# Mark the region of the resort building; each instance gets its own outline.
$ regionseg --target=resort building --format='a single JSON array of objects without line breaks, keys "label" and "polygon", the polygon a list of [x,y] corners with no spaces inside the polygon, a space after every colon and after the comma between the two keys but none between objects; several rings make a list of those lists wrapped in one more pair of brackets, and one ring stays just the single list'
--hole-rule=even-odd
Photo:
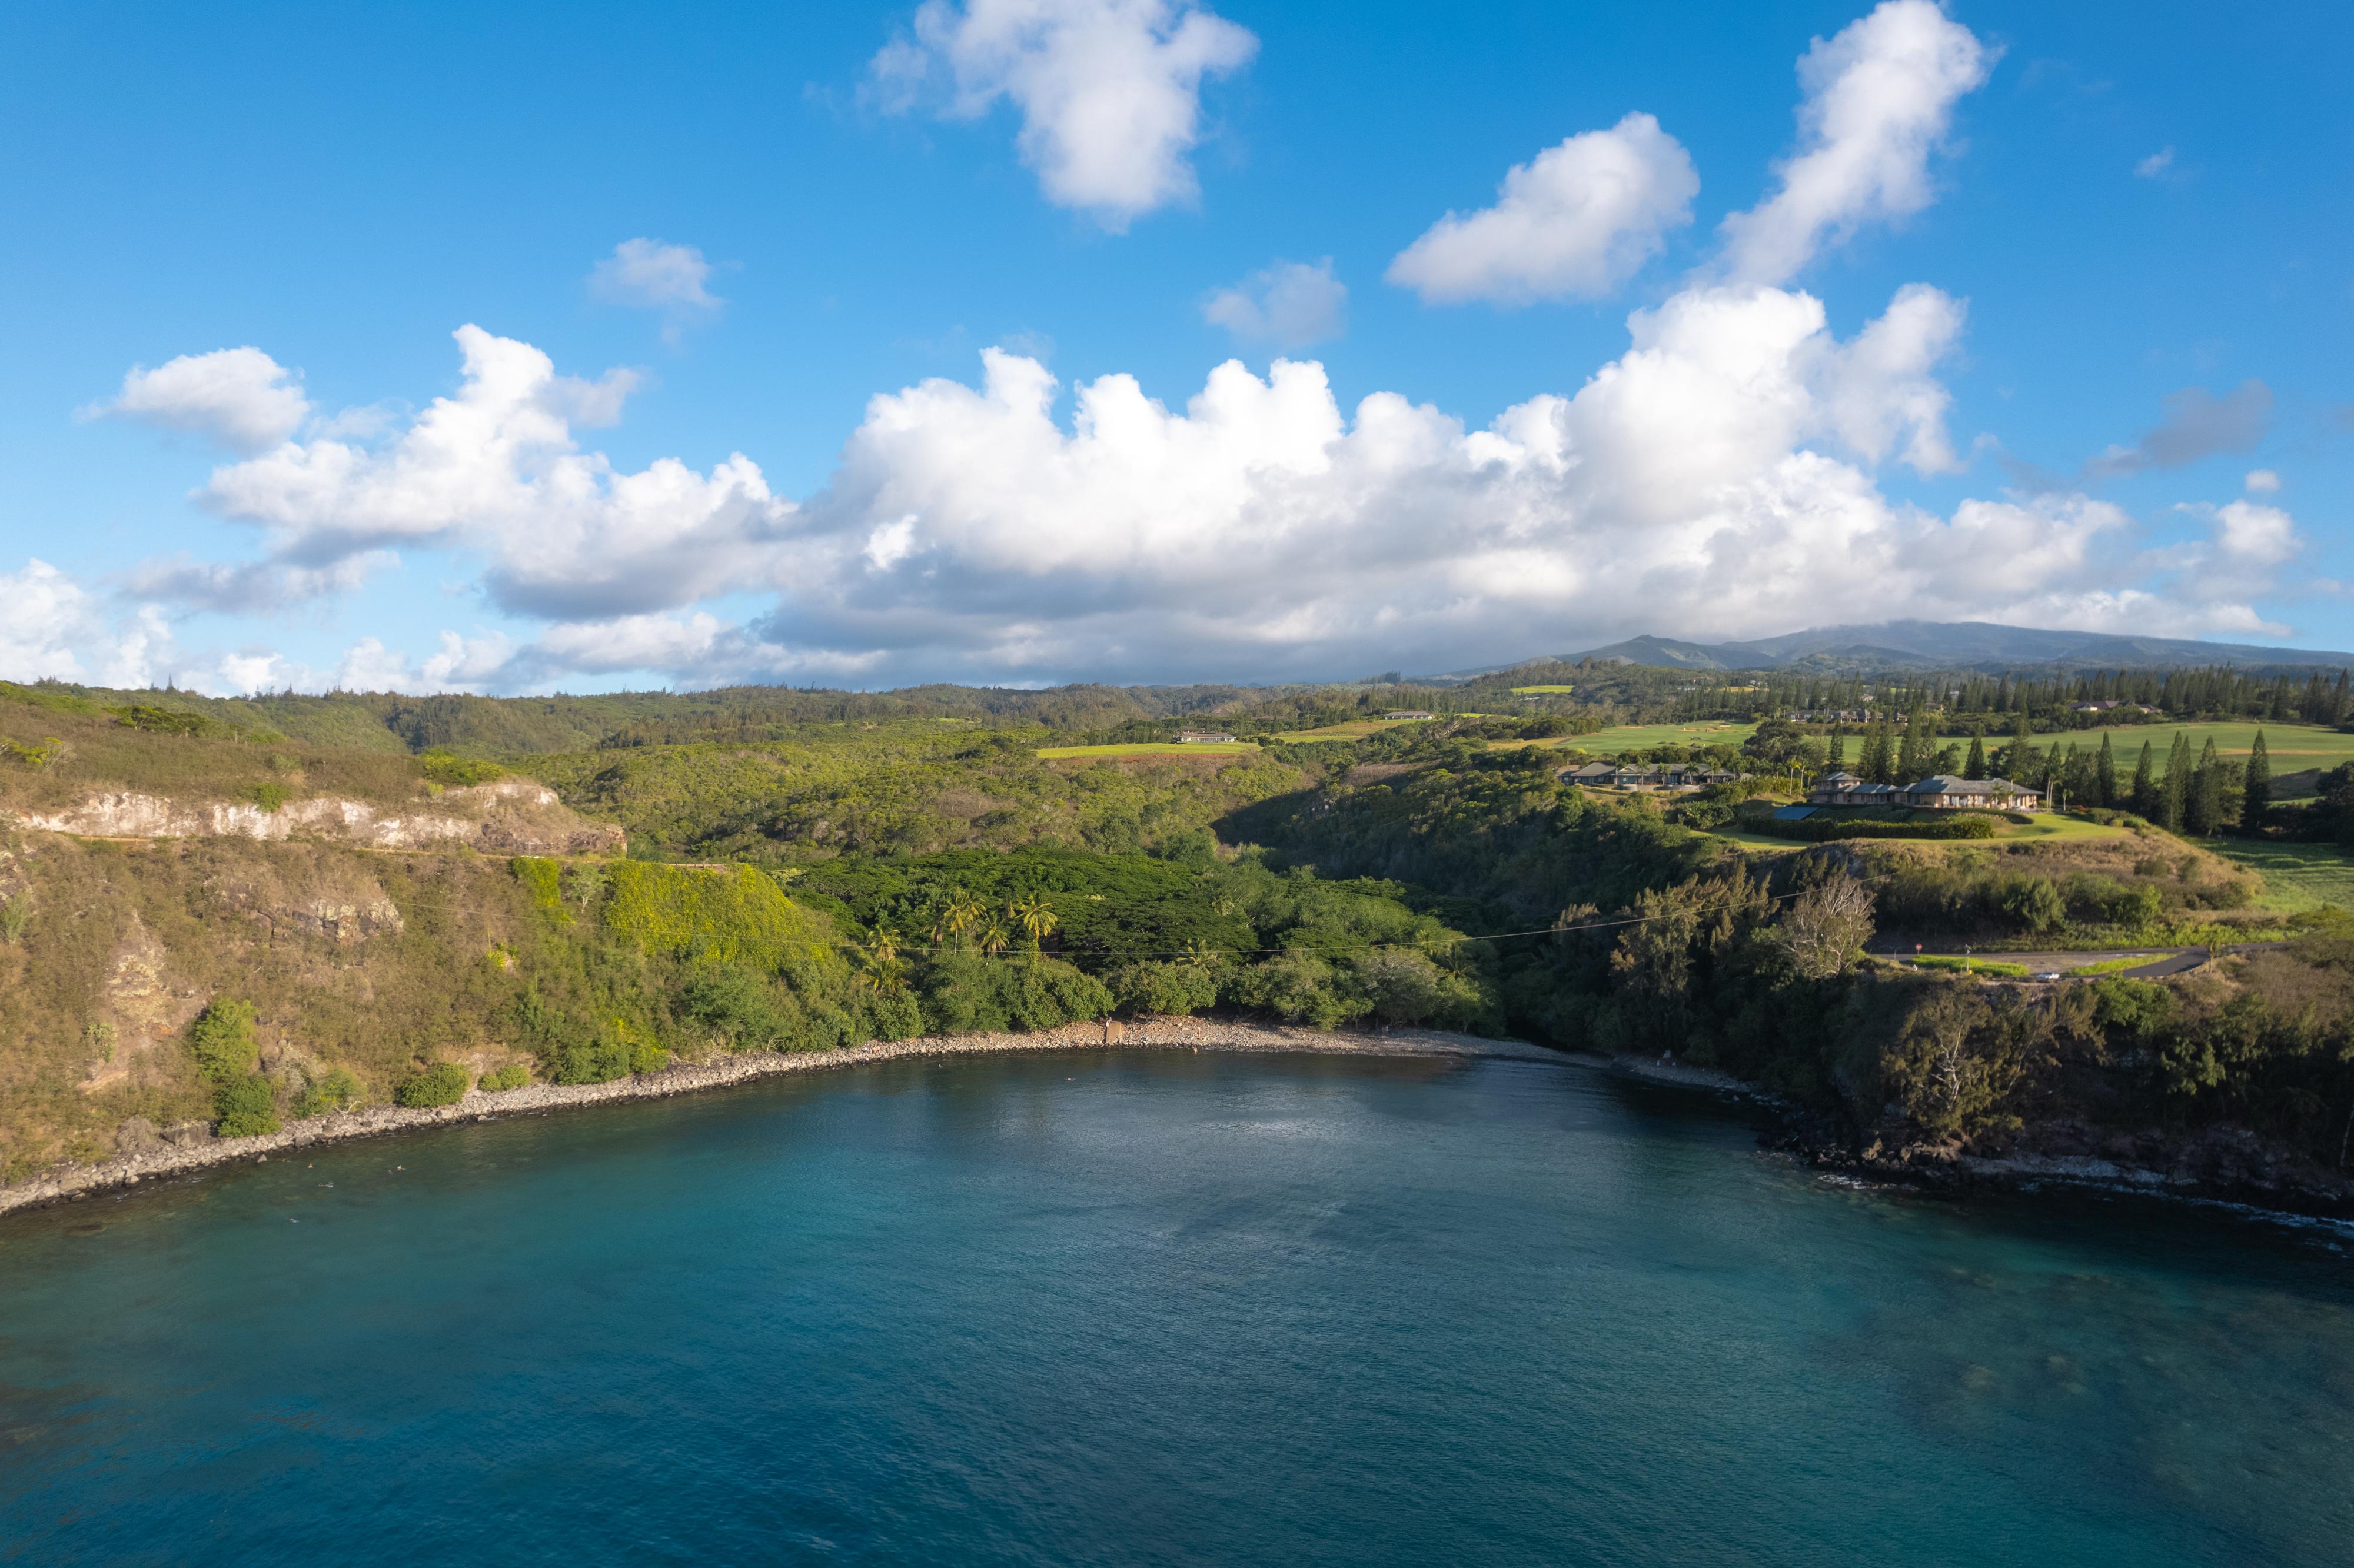
[{"label": "resort building", "polygon": [[1972,779],[1941,774],[1923,779],[1903,790],[1901,803],[1916,808],[1956,810],[2036,810],[2041,809],[2041,793],[2001,779]]},{"label": "resort building", "polygon": [[1433,712],[1417,710],[1389,711],[1384,715],[1384,719],[1392,721],[1415,721],[1432,720],[1437,716]]},{"label": "resort building", "polygon": [[1809,789],[1808,800],[1809,806],[1881,806],[1943,810],[2012,810],[2032,811],[2043,809],[2041,793],[2002,779],[1969,779],[1949,775],[1932,776],[1909,786],[1866,783],[1853,774],[1841,771],[1819,778]]},{"label": "resort building", "polygon": [[1178,735],[1177,739],[1180,744],[1215,744],[1233,743],[1236,738],[1233,733],[1225,732],[1183,731]]},{"label": "resort building", "polygon": [[1739,774],[1698,764],[1628,765],[1596,762],[1561,771],[1557,776],[1564,782],[1599,788],[1645,791],[1688,791],[1737,780]]},{"label": "resort building", "polygon": [[1852,773],[1839,771],[1818,779],[1808,791],[1809,805],[1871,806],[1890,806],[1897,803],[1898,786],[1866,782]]}]

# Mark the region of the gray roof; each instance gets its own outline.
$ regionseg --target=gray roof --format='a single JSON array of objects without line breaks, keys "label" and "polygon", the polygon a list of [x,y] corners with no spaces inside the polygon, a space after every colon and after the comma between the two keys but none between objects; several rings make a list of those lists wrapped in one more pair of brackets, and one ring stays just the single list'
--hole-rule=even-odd
[{"label": "gray roof", "polygon": [[1806,819],[1813,814],[1816,808],[1808,806],[1791,805],[1776,809],[1772,814],[1773,820],[1783,821],[1793,821]]},{"label": "gray roof", "polygon": [[2016,795],[2032,794],[2037,792],[2005,779],[1972,779],[1957,776],[1939,775],[1925,779],[1909,787],[1908,792],[1920,794],[1997,795],[2006,793]]}]

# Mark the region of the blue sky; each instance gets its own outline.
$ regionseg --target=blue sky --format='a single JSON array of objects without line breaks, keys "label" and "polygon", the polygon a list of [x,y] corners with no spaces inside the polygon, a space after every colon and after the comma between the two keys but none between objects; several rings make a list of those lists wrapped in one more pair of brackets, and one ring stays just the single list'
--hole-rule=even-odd
[{"label": "blue sky", "polygon": [[1711,639],[1916,614],[2349,648],[2347,480],[2354,467],[2354,219],[2344,198],[2354,16],[2342,6],[1624,5],[1184,5],[1179,0],[935,0],[929,6],[387,8],[87,6],[4,18],[6,374],[0,376],[0,673],[240,688],[334,684],[510,691],[808,681],[1278,678],[1462,667],[1652,632]]}]

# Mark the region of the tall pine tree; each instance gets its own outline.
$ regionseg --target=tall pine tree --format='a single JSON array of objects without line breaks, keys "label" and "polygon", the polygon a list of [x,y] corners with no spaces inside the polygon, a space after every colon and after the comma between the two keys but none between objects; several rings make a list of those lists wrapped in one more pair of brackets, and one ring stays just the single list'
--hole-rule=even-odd
[{"label": "tall pine tree", "polygon": [[2185,827],[2191,834],[2211,837],[2220,826],[2221,763],[2211,735],[2207,740],[2191,775],[2186,796]]},{"label": "tall pine tree", "polygon": [[2116,805],[2117,779],[2109,734],[2104,731],[2095,763],[2094,787],[2095,803],[2104,809]]},{"label": "tall pine tree", "polygon": [[1889,726],[1884,719],[1875,719],[1867,729],[1858,770],[1866,782],[1890,783],[1893,764]]},{"label": "tall pine tree", "polygon": [[2162,792],[2160,824],[2172,833],[2183,831],[2189,801],[2191,760],[2184,733],[2178,731],[2170,747]]},{"label": "tall pine tree", "polygon": [[2131,787],[2131,806],[2134,812],[2151,821],[2156,821],[2162,813],[2161,796],[2154,777],[2152,744],[2146,739],[2139,755]]},{"label": "tall pine tree", "polygon": [[1908,718],[1896,759],[1896,778],[1892,781],[1910,784],[1926,773],[1933,749],[1928,744],[1926,709],[1916,706]]},{"label": "tall pine tree", "polygon": [[1987,776],[1987,761],[1984,745],[1983,725],[1973,735],[1964,768],[1965,776],[1972,779],[1983,780]]},{"label": "tall pine tree", "polygon": [[2260,727],[2255,735],[2245,771],[2240,822],[2243,831],[2251,833],[2260,832],[2264,829],[2269,800],[2271,776],[2267,747],[2263,731]]}]

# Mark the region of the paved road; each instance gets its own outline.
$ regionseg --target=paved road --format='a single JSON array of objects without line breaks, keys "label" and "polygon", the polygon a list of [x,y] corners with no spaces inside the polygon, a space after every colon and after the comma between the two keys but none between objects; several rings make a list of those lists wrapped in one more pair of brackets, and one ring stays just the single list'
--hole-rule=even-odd
[{"label": "paved road", "polygon": [[[2117,958],[2147,957],[2148,961],[2134,968],[2104,971],[2103,977],[2149,980],[2186,972],[2204,965],[2218,954],[2244,953],[2285,945],[2280,941],[2231,944],[2215,950],[2202,945],[2178,948],[2030,952],[1974,950],[1967,954],[1959,947],[1921,948],[1920,956],[1968,957],[1988,962],[2023,965],[2033,974],[2057,972],[2063,979],[2076,978],[2069,969]],[[1872,949],[1874,956],[1902,960],[1915,956],[1912,948]]]}]

